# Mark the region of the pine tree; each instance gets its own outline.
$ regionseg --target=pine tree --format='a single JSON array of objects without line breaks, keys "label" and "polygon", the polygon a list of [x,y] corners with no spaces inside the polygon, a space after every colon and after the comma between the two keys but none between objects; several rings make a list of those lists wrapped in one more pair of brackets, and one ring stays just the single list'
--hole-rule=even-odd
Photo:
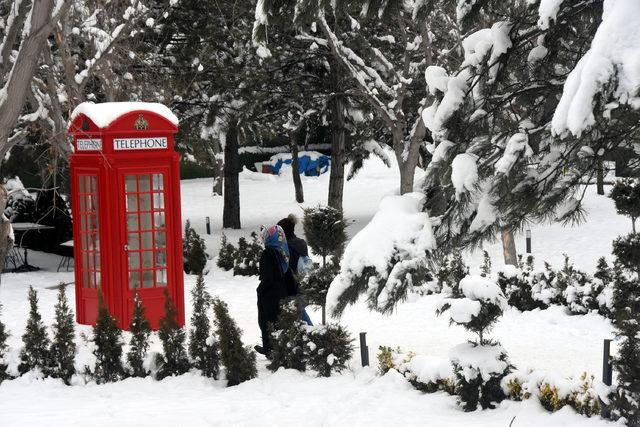
[{"label": "pine tree", "polygon": [[616,258],[616,264],[614,268],[614,297],[613,307],[614,323],[619,341],[618,354],[613,363],[614,368],[617,374],[617,386],[611,399],[613,409],[612,413],[615,418],[624,418],[630,427],[640,427],[640,258],[636,257],[640,249],[640,239],[637,234],[632,234],[624,238],[619,238],[614,243],[614,254]]},{"label": "pine tree", "polygon": [[251,234],[251,242],[248,242],[244,237],[240,237],[235,255],[234,266],[234,275],[251,276],[259,275],[259,261],[264,247],[260,242],[257,233],[253,232]]},{"label": "pine tree", "polygon": [[165,288],[164,293],[165,302],[164,307],[165,312],[164,317],[160,319],[160,326],[158,334],[162,344],[163,350],[163,354],[157,354],[156,363],[158,367],[157,378],[162,379],[169,376],[177,375],[181,375],[189,371],[190,366],[189,361],[185,347],[186,334],[184,328],[179,326],[177,319],[177,309],[170,296],[167,288]]},{"label": "pine tree", "polygon": [[122,361],[123,348],[122,335],[122,331],[118,328],[116,320],[109,312],[108,308],[105,304],[101,289],[98,292],[98,315],[95,326],[93,328],[93,340],[95,347],[93,354],[96,358],[95,370],[93,375],[97,383],[115,382],[125,377],[125,372]]},{"label": "pine tree", "polygon": [[323,258],[322,266],[326,265],[329,257],[332,257],[334,264],[338,265],[343,252],[346,240],[346,223],[341,210],[326,206],[320,206],[313,208],[308,208],[304,209],[303,227],[307,243],[313,252]]},{"label": "pine tree", "polygon": [[306,286],[311,298],[316,304],[320,304],[322,308],[322,324],[326,324],[326,315],[325,300],[330,285],[339,272],[340,259],[344,251],[346,240],[346,223],[344,219],[342,210],[337,209],[327,206],[319,206],[315,208],[308,208],[304,210],[303,226],[308,245],[314,253],[322,258],[322,265],[309,274],[306,280]]},{"label": "pine tree", "polygon": [[636,221],[639,216],[640,218],[640,182],[628,179],[617,181],[610,193],[609,197],[613,199],[618,213],[630,217],[632,222],[632,227],[633,233],[636,233]]},{"label": "pine tree", "polygon": [[[8,347],[6,342],[10,334],[7,332],[5,324],[2,322],[0,317],[0,383],[5,380],[9,378],[8,371],[7,373],[8,366],[5,359],[6,354]],[[2,306],[0,303],[0,316],[2,311]]]},{"label": "pine tree", "polygon": [[216,330],[219,341],[221,360],[225,368],[226,376],[229,387],[251,379],[257,377],[256,356],[252,349],[243,345],[241,338],[242,332],[233,319],[230,317],[226,303],[216,298],[213,303],[213,307],[215,315],[215,320]]},{"label": "pine tree", "polygon": [[460,283],[461,298],[451,298],[444,301],[437,311],[438,315],[450,310],[450,323],[460,325],[477,336],[477,339],[459,345],[449,350],[456,378],[456,391],[465,411],[474,411],[480,404],[483,409],[494,408],[493,404],[504,399],[505,395],[500,385],[501,381],[513,368],[508,361],[507,353],[499,343],[486,336],[502,314],[507,305],[505,297],[497,284],[489,278],[478,276],[467,276]]},{"label": "pine tree", "polygon": [[50,351],[52,361],[51,374],[54,378],[61,378],[67,385],[70,384],[71,377],[75,374],[75,369],[74,362],[76,350],[76,345],[74,341],[75,335],[75,327],[74,316],[67,299],[64,285],[62,283],[59,287],[58,298],[55,307],[55,320],[52,327],[53,333],[53,339]]},{"label": "pine tree", "polygon": [[202,274],[206,266],[207,261],[206,246],[205,242],[191,226],[189,219],[185,223],[185,230],[184,232],[185,236],[183,242],[183,255],[187,263],[190,272],[194,274]]},{"label": "pine tree", "polygon": [[21,362],[18,368],[19,372],[22,374],[34,369],[38,369],[47,376],[51,365],[51,356],[49,351],[50,341],[44,324],[38,309],[38,301],[37,292],[30,285],[28,296],[30,307],[30,312],[25,332],[22,338],[24,346],[21,352]]},{"label": "pine tree", "polygon": [[219,374],[219,356],[218,345],[212,333],[209,319],[207,313],[211,303],[211,297],[205,289],[203,276],[199,275],[196,284],[192,291],[193,310],[191,318],[191,327],[189,335],[189,341],[188,350],[194,367],[200,370],[205,376],[217,379]]},{"label": "pine tree", "polygon": [[130,370],[130,375],[134,377],[145,377],[149,375],[149,371],[144,368],[144,362],[149,346],[149,338],[151,334],[151,328],[149,320],[145,317],[145,309],[140,298],[136,291],[134,298],[134,307],[133,316],[129,328],[130,333],[131,331],[130,349],[126,356]]},{"label": "pine tree", "polygon": [[307,367],[307,352],[308,338],[305,333],[305,330],[301,327],[303,322],[300,319],[300,315],[299,308],[295,301],[288,299],[282,303],[282,308],[277,322],[272,326],[271,337],[272,350],[269,355],[270,362],[266,367],[274,372],[281,368],[298,370],[304,372]]},{"label": "pine tree", "polygon": [[233,244],[229,243],[227,237],[223,232],[222,236],[221,245],[217,261],[217,266],[222,269],[226,271],[233,269],[236,249]]}]

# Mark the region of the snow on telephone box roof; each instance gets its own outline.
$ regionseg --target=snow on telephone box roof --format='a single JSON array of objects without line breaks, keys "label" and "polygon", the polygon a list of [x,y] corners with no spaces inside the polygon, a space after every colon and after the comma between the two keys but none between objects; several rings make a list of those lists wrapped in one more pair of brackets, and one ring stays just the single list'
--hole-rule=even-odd
[{"label": "snow on telephone box roof", "polygon": [[177,127],[179,123],[178,119],[169,108],[162,104],[158,103],[136,102],[113,102],[99,103],[83,102],[75,108],[70,117],[70,124],[81,114],[85,115],[88,118],[97,126],[102,129],[106,128],[121,117],[129,113],[137,111],[145,111],[157,114]]}]

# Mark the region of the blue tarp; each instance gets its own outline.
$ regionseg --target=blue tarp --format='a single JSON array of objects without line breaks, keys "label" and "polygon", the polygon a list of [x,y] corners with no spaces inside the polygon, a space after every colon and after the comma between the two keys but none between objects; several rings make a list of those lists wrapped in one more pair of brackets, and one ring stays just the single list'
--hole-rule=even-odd
[{"label": "blue tarp", "polygon": [[[301,154],[299,157],[299,172],[307,176],[318,176],[328,171],[330,163],[330,157],[325,155],[316,155],[312,157],[306,154]],[[281,168],[283,164],[291,164],[293,159],[289,158],[279,158],[273,163],[268,165],[272,173],[279,174]]]}]

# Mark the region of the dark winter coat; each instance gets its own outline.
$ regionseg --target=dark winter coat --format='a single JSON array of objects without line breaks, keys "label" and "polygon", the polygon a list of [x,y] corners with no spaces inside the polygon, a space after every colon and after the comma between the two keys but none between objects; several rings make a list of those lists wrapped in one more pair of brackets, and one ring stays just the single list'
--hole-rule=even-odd
[{"label": "dark winter coat", "polygon": [[289,248],[290,253],[289,266],[292,272],[297,272],[298,262],[301,257],[308,257],[308,248],[305,240],[298,237],[295,234],[290,237],[287,237],[287,241]]},{"label": "dark winter coat", "polygon": [[259,276],[260,282],[257,290],[258,322],[262,333],[263,347],[270,350],[268,325],[277,321],[280,311],[280,303],[287,295],[287,289],[285,279],[286,274],[282,272],[278,253],[272,248],[266,248],[261,255],[259,267]]}]

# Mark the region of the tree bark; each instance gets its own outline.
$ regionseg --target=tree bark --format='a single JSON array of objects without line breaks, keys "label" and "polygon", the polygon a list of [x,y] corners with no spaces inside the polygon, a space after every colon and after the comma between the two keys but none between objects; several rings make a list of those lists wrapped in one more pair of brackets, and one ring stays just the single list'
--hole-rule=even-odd
[{"label": "tree bark", "polygon": [[412,135],[414,139],[406,149],[404,143],[405,133],[403,129],[399,127],[393,130],[393,145],[400,173],[400,193],[403,194],[413,192],[415,171],[420,159],[419,149],[421,138],[420,133]]},{"label": "tree bark", "polygon": [[304,203],[304,194],[299,168],[299,160],[297,138],[297,133],[294,133],[290,139],[290,145],[292,157],[292,174],[295,192],[296,203]]},{"label": "tree bark", "polygon": [[596,178],[597,184],[597,194],[599,195],[603,195],[605,194],[604,187],[604,171],[603,162],[601,157],[599,157],[597,161],[597,174]]},{"label": "tree bark", "polygon": [[12,228],[9,220],[3,213],[8,202],[8,193],[4,186],[0,185],[0,273],[4,271],[6,257],[12,246],[13,242],[10,237]]},{"label": "tree bark", "polygon": [[223,183],[224,179],[223,174],[223,163],[217,156],[218,153],[220,153],[220,147],[218,142],[214,141],[208,147],[207,151],[210,157],[210,160],[214,175],[212,187],[212,193],[215,195],[223,195]]},{"label": "tree bark", "polygon": [[4,101],[0,103],[0,146],[5,152],[11,147],[8,147],[10,133],[15,126],[23,106],[44,44],[55,23],[51,16],[53,5],[53,0],[34,0],[31,11],[30,32],[22,41],[15,61],[9,74],[9,78],[4,87],[6,91]]},{"label": "tree bark", "polygon": [[237,119],[232,117],[229,123],[224,150],[224,195],[223,218],[223,228],[241,229],[240,214],[239,172],[239,151],[238,134]]},{"label": "tree bark", "polygon": [[334,95],[331,104],[331,158],[328,199],[328,206],[342,210],[343,203],[344,183],[345,147],[346,137],[346,131],[344,117],[344,102],[341,96],[336,94],[341,91],[340,71],[338,62],[332,57],[329,60],[330,64],[332,84]]},{"label": "tree bark", "polygon": [[515,244],[514,236],[512,230],[507,228],[503,228],[501,233],[502,239],[503,249],[504,261],[506,265],[510,265],[517,266],[517,254]]}]

